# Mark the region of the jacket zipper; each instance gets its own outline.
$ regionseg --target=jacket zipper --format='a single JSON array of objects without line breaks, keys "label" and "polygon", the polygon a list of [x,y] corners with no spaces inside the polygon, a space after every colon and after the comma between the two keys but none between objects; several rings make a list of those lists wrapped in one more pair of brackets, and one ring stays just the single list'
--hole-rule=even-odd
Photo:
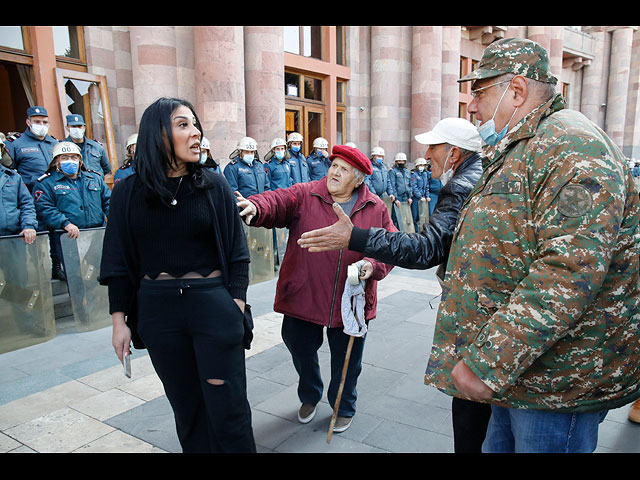
[{"label": "jacket zipper", "polygon": [[[339,274],[341,265],[342,257],[342,249],[339,253],[339,258],[337,266],[333,292],[330,312],[330,316],[328,324],[328,328],[331,328],[332,324],[335,301],[338,284]],[[369,201],[365,201],[359,208],[351,212],[349,216],[350,218],[359,211],[364,208]]]}]

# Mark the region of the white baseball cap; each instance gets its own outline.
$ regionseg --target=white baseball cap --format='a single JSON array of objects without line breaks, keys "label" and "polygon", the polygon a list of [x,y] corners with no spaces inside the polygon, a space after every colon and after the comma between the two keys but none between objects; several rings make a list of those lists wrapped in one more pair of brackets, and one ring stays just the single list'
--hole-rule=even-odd
[{"label": "white baseball cap", "polygon": [[415,140],[422,144],[429,145],[433,145],[445,143],[471,151],[478,152],[482,151],[482,141],[477,129],[472,123],[465,119],[453,117],[440,120],[431,131],[414,136]]}]

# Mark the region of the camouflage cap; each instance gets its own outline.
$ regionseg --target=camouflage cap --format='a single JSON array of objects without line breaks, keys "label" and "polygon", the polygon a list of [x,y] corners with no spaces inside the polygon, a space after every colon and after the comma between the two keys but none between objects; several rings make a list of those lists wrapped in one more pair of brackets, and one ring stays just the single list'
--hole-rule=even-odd
[{"label": "camouflage cap", "polygon": [[549,57],[547,51],[540,45],[532,40],[517,38],[508,38],[496,41],[489,45],[485,50],[479,63],[478,68],[469,74],[459,79],[458,82],[494,77],[508,73],[524,76],[536,80],[553,84],[557,84],[557,78],[551,74]]}]

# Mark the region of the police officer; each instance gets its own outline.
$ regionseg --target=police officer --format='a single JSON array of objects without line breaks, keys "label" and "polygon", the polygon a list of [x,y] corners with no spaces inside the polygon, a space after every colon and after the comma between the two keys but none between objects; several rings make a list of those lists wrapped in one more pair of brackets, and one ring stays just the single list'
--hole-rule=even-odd
[{"label": "police officer", "polygon": [[264,159],[267,163],[267,167],[271,189],[274,190],[281,188],[287,188],[293,185],[291,174],[291,167],[288,161],[290,157],[285,140],[281,138],[275,138],[271,143],[269,152],[265,155]]},{"label": "police officer", "polygon": [[365,183],[371,192],[381,198],[388,195],[391,191],[388,182],[388,170],[384,162],[385,152],[383,148],[378,146],[372,149],[370,158],[372,167],[372,174],[365,176]]},{"label": "police officer", "polygon": [[27,109],[27,130],[16,138],[9,136],[6,143],[7,152],[13,160],[12,168],[18,171],[28,189],[32,191],[34,184],[39,176],[46,172],[52,160],[52,148],[58,141],[49,135],[49,120],[46,108],[39,106],[34,106]]},{"label": "police officer", "polygon": [[252,137],[243,137],[238,143],[236,148],[230,155],[231,162],[225,167],[223,172],[233,191],[238,191],[242,196],[246,198],[251,195],[260,193],[271,190],[268,174],[268,170],[259,158],[257,147],[257,143]]},{"label": "police officer", "polygon": [[127,152],[125,160],[123,162],[122,166],[117,169],[113,176],[114,185],[119,181],[127,177],[135,172],[133,165],[134,158],[137,140],[137,133],[129,136],[127,140],[126,147],[126,152]]},{"label": "police officer", "polygon": [[201,149],[201,157],[199,163],[205,167],[208,168],[215,173],[222,174],[222,170],[220,167],[218,162],[215,161],[211,155],[210,143],[208,139],[204,137],[202,137],[200,145]]},{"label": "police officer", "polygon": [[[410,172],[406,167],[407,158],[405,153],[399,152],[394,156],[394,167],[389,171],[388,178],[389,188],[391,200],[396,206],[400,207],[402,202],[408,202],[410,206],[412,202],[411,193],[411,183]],[[398,224],[397,218],[395,213],[395,209],[392,209],[392,219],[396,228],[400,228]]]},{"label": "police officer", "polygon": [[[56,144],[53,150],[53,160],[47,172],[37,180],[33,193],[38,221],[51,231],[64,229],[70,238],[78,238],[80,229],[104,226],[109,210],[110,190],[99,173],[87,170],[83,164],[81,150],[75,143],[63,141]],[[52,238],[55,245],[52,249],[53,271],[53,278],[64,279],[65,275],[60,275],[60,268],[63,264],[62,251],[60,241],[61,232],[54,232]]]},{"label": "police officer", "polygon": [[319,137],[313,141],[313,151],[307,158],[307,162],[309,170],[310,181],[319,180],[327,175],[330,166],[332,162],[329,159],[329,154],[328,152],[329,146],[328,142],[325,138]]},{"label": "police officer", "polygon": [[[19,173],[0,164],[0,236],[7,235],[15,235],[20,234],[24,236],[24,241],[30,245],[35,240],[37,225],[36,213],[32,197],[23,180]],[[4,142],[0,142],[0,144],[4,149]]]},{"label": "police officer", "polygon": [[291,169],[292,184],[307,182],[310,180],[309,170],[307,160],[302,151],[302,147],[303,139],[302,135],[296,132],[290,133],[287,138],[287,143],[290,156],[289,162]]},{"label": "police officer", "polygon": [[105,150],[100,143],[95,140],[89,139],[85,137],[86,129],[86,125],[82,116],[78,114],[71,114],[66,117],[67,127],[69,131],[69,136],[64,140],[77,144],[81,151],[83,162],[86,168],[102,175],[111,174],[111,166]]},{"label": "police officer", "polygon": [[428,174],[425,168],[427,163],[424,158],[418,158],[415,163],[415,167],[411,174],[411,186],[412,198],[411,209],[416,233],[419,231],[418,224],[420,214],[420,206],[422,202],[426,204],[430,202],[429,191],[429,179]]}]

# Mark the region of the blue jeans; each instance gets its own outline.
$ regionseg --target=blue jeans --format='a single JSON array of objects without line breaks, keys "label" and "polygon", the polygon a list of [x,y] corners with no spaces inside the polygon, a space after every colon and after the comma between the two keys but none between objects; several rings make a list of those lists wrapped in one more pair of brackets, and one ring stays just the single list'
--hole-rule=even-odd
[{"label": "blue jeans", "polygon": [[596,449],[599,423],[603,420],[607,411],[576,413],[565,413],[540,410],[507,408],[492,405],[492,412],[482,449],[483,453],[591,453]]},{"label": "blue jeans", "polygon": [[[294,366],[299,376],[298,395],[301,403],[315,405],[322,399],[323,387],[317,351],[323,343],[323,326],[289,316],[284,314],[282,326],[282,336],[285,344],[291,353]],[[354,337],[347,373],[338,411],[338,416],[351,417],[355,415],[357,394],[356,387],[358,377],[361,372],[365,337]],[[336,400],[350,336],[343,332],[343,326],[335,328],[327,328],[327,337],[331,353],[331,377],[327,394],[328,403],[333,409]]]}]

